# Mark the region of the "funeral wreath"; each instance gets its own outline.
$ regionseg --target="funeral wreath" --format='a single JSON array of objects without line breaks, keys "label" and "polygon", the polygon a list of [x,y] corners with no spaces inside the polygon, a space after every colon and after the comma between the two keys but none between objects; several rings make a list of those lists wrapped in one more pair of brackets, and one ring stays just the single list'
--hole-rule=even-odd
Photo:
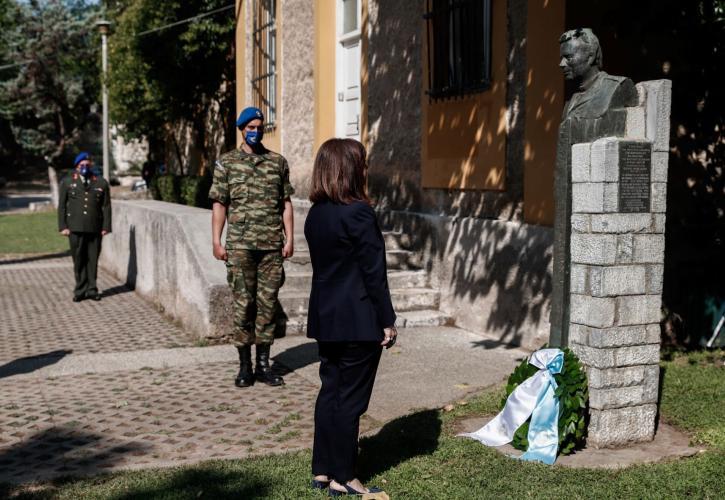
[{"label": "funeral wreath", "polygon": [[[583,446],[585,441],[588,421],[588,387],[586,374],[577,356],[569,348],[563,348],[564,356],[564,363],[561,373],[553,375],[558,386],[555,391],[555,396],[559,398],[559,415],[558,424],[559,454],[566,455]],[[534,366],[528,363],[528,359],[524,359],[521,364],[516,367],[508,380],[506,387],[506,395],[502,401],[501,408],[503,408],[509,395],[523,382],[535,374],[539,370]],[[530,418],[516,430],[511,444],[518,450],[526,451],[528,447],[528,434]]]}]

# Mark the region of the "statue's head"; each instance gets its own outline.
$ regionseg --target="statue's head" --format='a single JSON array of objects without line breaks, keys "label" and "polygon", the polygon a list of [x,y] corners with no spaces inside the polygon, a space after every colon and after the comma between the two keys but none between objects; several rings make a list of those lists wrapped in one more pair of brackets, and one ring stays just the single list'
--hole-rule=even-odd
[{"label": "statue's head", "polygon": [[560,65],[567,80],[581,80],[592,73],[596,73],[601,69],[602,63],[602,53],[598,39],[591,29],[587,28],[580,28],[568,31],[561,35],[559,40],[560,46]]}]

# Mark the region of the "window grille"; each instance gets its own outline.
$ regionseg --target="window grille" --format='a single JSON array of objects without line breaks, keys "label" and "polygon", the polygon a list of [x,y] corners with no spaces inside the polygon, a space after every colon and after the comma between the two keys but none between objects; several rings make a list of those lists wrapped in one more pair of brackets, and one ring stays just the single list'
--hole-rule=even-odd
[{"label": "window grille", "polygon": [[251,81],[252,89],[252,98],[255,106],[263,111],[265,118],[265,130],[274,129],[276,122],[277,101],[276,86],[277,75],[276,70],[276,0],[256,0],[254,4],[253,29],[253,73]]},{"label": "window grille", "polygon": [[457,96],[485,91],[490,87],[491,61],[491,0],[427,0],[427,12],[423,15],[427,25],[428,93],[431,98],[436,99]]}]

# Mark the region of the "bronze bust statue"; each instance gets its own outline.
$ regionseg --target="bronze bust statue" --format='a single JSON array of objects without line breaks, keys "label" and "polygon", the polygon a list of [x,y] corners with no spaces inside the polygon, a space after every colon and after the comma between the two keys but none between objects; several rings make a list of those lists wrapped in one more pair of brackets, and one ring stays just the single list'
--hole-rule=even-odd
[{"label": "bronze bust statue", "polygon": [[569,266],[571,226],[571,149],[574,144],[590,142],[609,136],[625,136],[626,108],[637,105],[638,99],[636,88],[630,78],[609,75],[602,70],[602,51],[598,39],[590,28],[580,28],[565,32],[560,38],[560,66],[566,79],[578,84],[578,89],[565,104],[559,131],[554,181],[555,207],[552,290],[549,343],[551,347],[568,345],[570,272]]},{"label": "bronze bust statue", "polygon": [[635,106],[637,102],[637,92],[631,79],[624,77],[610,75],[601,70],[602,64],[602,52],[598,39],[589,28],[566,31],[559,39],[560,47],[560,65],[567,80],[572,80],[577,83],[579,89],[565,105],[562,120],[569,118],[581,118],[588,119],[599,118],[605,115],[609,110],[631,106]]}]

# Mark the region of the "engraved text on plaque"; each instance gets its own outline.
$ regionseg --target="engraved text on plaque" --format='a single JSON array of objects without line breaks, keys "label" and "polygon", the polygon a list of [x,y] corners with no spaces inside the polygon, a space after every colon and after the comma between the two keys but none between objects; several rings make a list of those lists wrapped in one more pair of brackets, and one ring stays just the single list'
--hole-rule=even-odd
[{"label": "engraved text on plaque", "polygon": [[650,180],[651,158],[651,144],[646,142],[621,142],[619,152],[619,213],[644,213],[650,211]]}]

